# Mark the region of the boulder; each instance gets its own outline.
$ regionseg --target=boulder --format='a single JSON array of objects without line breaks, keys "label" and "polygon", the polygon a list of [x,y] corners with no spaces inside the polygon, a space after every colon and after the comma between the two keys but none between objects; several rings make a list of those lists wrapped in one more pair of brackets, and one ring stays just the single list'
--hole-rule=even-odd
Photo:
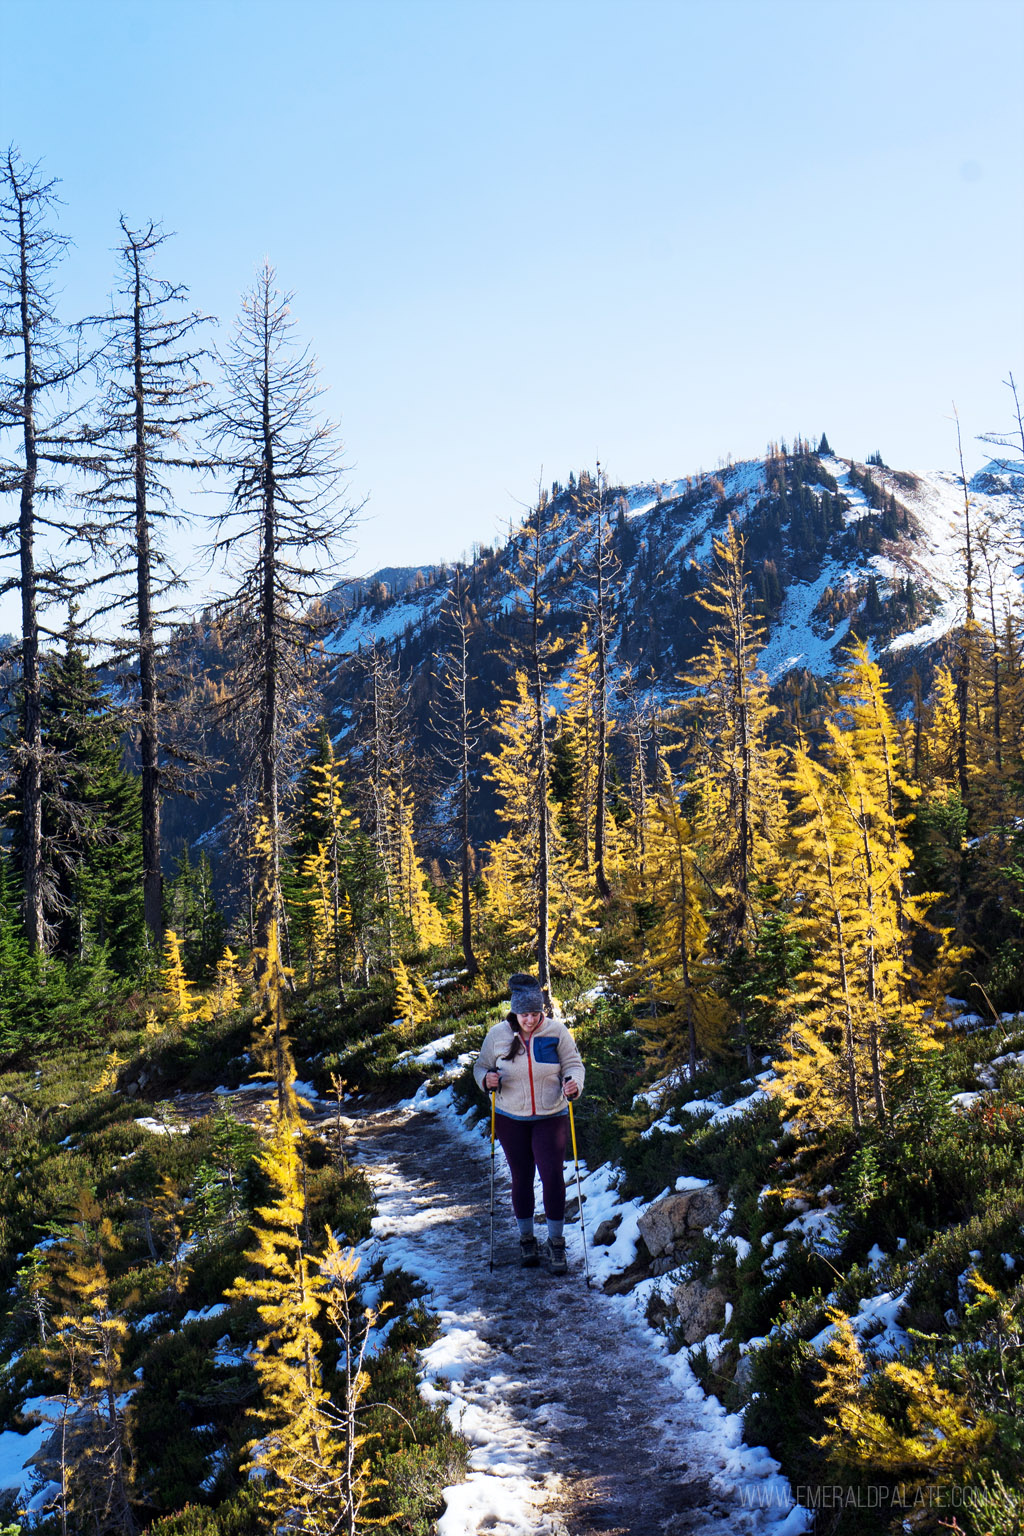
[{"label": "boulder", "polygon": [[618,1214],[613,1217],[602,1221],[593,1234],[592,1246],[609,1246],[614,1242],[616,1233],[622,1219]]},{"label": "boulder", "polygon": [[740,1357],[735,1369],[734,1381],[737,1386],[743,1389],[749,1389],[753,1377],[754,1359],[754,1352],[748,1352]]},{"label": "boulder", "polygon": [[704,1188],[674,1192],[651,1204],[639,1218],[639,1229],[652,1256],[656,1258],[674,1253],[689,1242],[720,1216],[725,1207],[723,1198],[712,1184]]},{"label": "boulder", "polygon": [[675,1287],[672,1296],[672,1301],[680,1320],[681,1331],[687,1344],[694,1344],[706,1338],[709,1334],[716,1333],[725,1316],[726,1300],[724,1292],[717,1287],[709,1287],[699,1280],[694,1279]]},{"label": "boulder", "polygon": [[656,1289],[651,1292],[647,1302],[645,1314],[648,1324],[653,1328],[660,1330],[669,1322],[674,1320],[675,1315],[670,1303]]}]

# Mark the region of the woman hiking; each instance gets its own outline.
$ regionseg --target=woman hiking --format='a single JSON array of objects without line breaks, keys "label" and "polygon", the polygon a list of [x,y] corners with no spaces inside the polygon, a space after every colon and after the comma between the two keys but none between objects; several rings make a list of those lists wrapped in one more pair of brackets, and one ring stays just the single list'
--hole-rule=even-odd
[{"label": "woman hiking", "polygon": [[569,1135],[568,1100],[578,1098],[584,1082],[584,1067],[569,1029],[561,1022],[546,1015],[543,993],[535,977],[517,973],[510,977],[510,1012],[487,1033],[473,1071],[478,1087],[495,1094],[495,1129],[511,1173],[513,1210],[519,1226],[522,1266],[537,1267],[540,1255],[534,1229],[534,1174],[540,1172],[547,1228],[547,1256],[551,1273],[563,1274],[567,1269],[564,1233],[565,1189],[563,1169]]}]

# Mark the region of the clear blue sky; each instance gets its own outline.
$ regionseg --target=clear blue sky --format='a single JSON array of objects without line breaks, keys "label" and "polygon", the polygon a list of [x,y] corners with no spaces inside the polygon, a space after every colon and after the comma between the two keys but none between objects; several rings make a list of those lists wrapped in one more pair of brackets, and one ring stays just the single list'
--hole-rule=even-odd
[{"label": "clear blue sky", "polygon": [[826,430],[836,450],[924,470],[956,462],[949,402],[956,399],[966,436],[1005,424],[1007,369],[1024,378],[1021,253],[1024,248],[1024,5],[1015,0],[287,0],[0,0],[0,136],[63,180],[64,227],[77,244],[64,276],[67,317],[99,308],[109,287],[118,213],[175,229],[166,269],[227,327],[257,262],[269,255],[318,354],[347,447],[353,497],[370,497],[352,568],[435,561],[492,539],[537,485],[600,457],[615,480],[663,479],[762,451],[768,438]]}]

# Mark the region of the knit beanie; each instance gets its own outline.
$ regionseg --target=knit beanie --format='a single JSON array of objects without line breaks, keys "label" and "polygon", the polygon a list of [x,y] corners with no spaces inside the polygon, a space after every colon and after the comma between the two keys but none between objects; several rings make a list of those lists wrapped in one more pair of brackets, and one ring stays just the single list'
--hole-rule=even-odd
[{"label": "knit beanie", "polygon": [[516,973],[509,978],[510,996],[510,1011],[518,1016],[527,1013],[545,1013],[544,998],[536,977],[521,973]]}]

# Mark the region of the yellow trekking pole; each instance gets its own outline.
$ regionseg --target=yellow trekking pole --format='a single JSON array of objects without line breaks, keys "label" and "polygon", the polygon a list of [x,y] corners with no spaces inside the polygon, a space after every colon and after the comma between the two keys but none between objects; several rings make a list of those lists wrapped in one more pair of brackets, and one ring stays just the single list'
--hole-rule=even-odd
[{"label": "yellow trekking pole", "polygon": [[572,1148],[575,1167],[580,1220],[586,1282],[588,1289],[590,1284],[589,1260],[583,1210],[583,1198],[574,1122],[573,1103],[571,1098],[567,1100],[569,1113]]},{"label": "yellow trekking pole", "polygon": [[491,1089],[490,1153],[490,1249],[489,1268],[493,1273],[494,1263],[494,1181],[495,1159],[495,1112],[496,1090]]}]

